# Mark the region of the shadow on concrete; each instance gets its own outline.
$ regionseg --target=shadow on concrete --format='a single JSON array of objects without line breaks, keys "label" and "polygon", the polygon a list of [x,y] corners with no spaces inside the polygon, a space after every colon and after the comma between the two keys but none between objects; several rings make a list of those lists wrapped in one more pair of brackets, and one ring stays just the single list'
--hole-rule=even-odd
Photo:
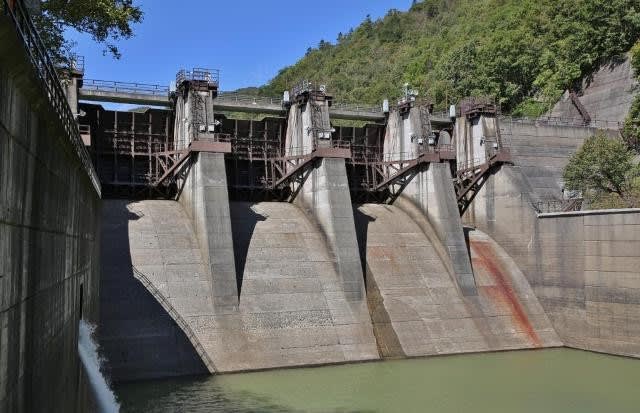
[{"label": "shadow on concrete", "polygon": [[100,259],[101,266],[100,289],[100,309],[99,339],[104,355],[107,359],[106,368],[113,381],[123,381],[208,373],[207,369],[184,333],[170,316],[141,282],[135,278],[130,249],[128,225],[131,221],[135,221],[143,217],[129,210],[130,201],[122,200],[104,200],[102,208]]},{"label": "shadow on concrete", "polygon": [[235,261],[238,297],[240,297],[242,285],[249,247],[257,222],[261,221],[265,221],[267,217],[255,212],[252,208],[256,203],[244,202],[230,202],[230,209],[232,233],[234,252],[234,261]]},{"label": "shadow on concrete", "polygon": [[356,233],[366,290],[367,304],[378,351],[380,357],[388,359],[393,358],[405,358],[406,356],[399,339],[394,329],[389,315],[384,305],[384,299],[380,291],[376,281],[367,262],[367,241],[368,227],[370,223],[375,221],[376,218],[365,213],[360,210],[356,204],[353,207]]},{"label": "shadow on concrete", "polygon": [[375,218],[360,211],[357,205],[353,205],[354,220],[356,231],[356,236],[359,250],[361,266],[362,266],[362,271],[365,278],[365,286],[367,282],[367,270],[368,270],[366,258],[367,240],[368,229],[369,223],[375,221]]}]

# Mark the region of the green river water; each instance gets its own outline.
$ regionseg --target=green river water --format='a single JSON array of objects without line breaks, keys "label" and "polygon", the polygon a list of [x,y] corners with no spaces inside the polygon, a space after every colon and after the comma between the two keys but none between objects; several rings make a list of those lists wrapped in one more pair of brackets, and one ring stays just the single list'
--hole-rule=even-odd
[{"label": "green river water", "polygon": [[117,387],[116,392],[125,412],[422,412],[458,412],[491,413],[505,412],[548,413],[554,412],[569,413],[640,413],[640,361],[567,349],[547,350],[452,356],[285,370],[194,378],[127,383]]}]

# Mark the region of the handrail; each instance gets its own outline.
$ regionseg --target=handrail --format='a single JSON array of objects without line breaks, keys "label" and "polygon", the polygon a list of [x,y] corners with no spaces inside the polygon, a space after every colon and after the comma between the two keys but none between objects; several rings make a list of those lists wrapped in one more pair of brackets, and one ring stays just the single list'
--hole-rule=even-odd
[{"label": "handrail", "polygon": [[581,210],[584,200],[581,198],[571,198],[559,200],[555,199],[547,200],[543,200],[531,203],[532,207],[536,210],[537,213],[543,213],[566,212],[577,211]]},{"label": "handrail", "polygon": [[332,102],[331,109],[336,110],[342,110],[347,112],[370,113],[382,113],[382,105],[378,106],[370,105],[366,105],[354,103],[344,102]]},{"label": "handrail", "polygon": [[63,128],[92,183],[99,197],[101,197],[101,185],[88,152],[81,138],[76,120],[69,105],[54,65],[44,46],[24,5],[22,0],[13,0],[10,5],[7,0],[2,0],[5,15],[9,16],[22,40],[24,48],[48,99],[52,109],[62,124]]},{"label": "handrail", "polygon": [[168,96],[169,92],[169,87],[155,84],[137,83],[129,82],[111,81],[95,79],[83,79],[82,90],[104,91],[113,92],[134,93],[157,96]]},{"label": "handrail", "polygon": [[132,268],[135,278],[142,283],[144,287],[148,290],[157,301],[167,312],[186,335],[203,361],[209,372],[213,373],[216,371],[214,365],[195,334],[189,325],[173,306],[155,286],[147,276],[132,265]]},{"label": "handrail", "polygon": [[525,124],[544,124],[554,126],[565,126],[589,128],[594,128],[618,130],[623,127],[623,122],[604,119],[591,119],[589,123],[587,123],[581,118],[567,118],[548,116],[543,116],[535,118],[520,117],[502,116],[500,121],[505,122]]},{"label": "handrail", "polygon": [[218,86],[219,82],[220,71],[217,69],[194,68],[190,70],[186,69],[182,69],[177,72],[176,77],[176,85],[180,85],[182,83],[186,81],[205,82],[208,84]]},{"label": "handrail", "polygon": [[214,106],[218,102],[231,102],[257,104],[275,105],[281,107],[283,103],[283,99],[272,97],[257,96],[245,95],[234,92],[219,92],[217,96],[214,100]]}]

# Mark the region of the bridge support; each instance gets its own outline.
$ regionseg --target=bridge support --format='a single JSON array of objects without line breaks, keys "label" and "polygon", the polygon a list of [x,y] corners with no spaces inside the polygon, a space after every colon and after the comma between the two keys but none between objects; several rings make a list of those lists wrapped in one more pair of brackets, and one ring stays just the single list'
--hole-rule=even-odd
[{"label": "bridge support", "polygon": [[[477,295],[475,281],[461,220],[458,211],[449,163],[432,163],[417,169],[400,194],[397,205],[402,208],[404,202],[408,201],[419,209],[430,221],[440,240],[446,247],[458,285],[464,295]],[[433,140],[428,112],[424,106],[415,105],[408,95],[389,116],[387,134],[385,138],[385,159],[402,159],[426,151],[429,145],[436,144]]]},{"label": "bridge support", "polygon": [[509,151],[504,146],[500,134],[500,129],[498,123],[498,107],[492,102],[483,98],[467,98],[460,103],[460,117],[457,118],[454,137],[457,156],[457,168],[455,180],[455,187],[458,206],[460,215],[464,215],[469,206],[488,178],[498,167],[505,163],[511,163],[511,157]]},{"label": "bridge support", "polygon": [[339,148],[334,148],[331,139],[332,132],[329,117],[329,103],[331,98],[325,94],[323,90],[304,81],[292,94],[296,101],[289,110],[289,123],[286,139],[286,153],[290,155],[306,154],[312,151],[322,155],[311,165],[303,179],[294,202],[315,218],[333,251],[337,270],[342,279],[343,288],[347,301],[356,303],[361,311],[354,322],[361,322],[369,319],[365,301],[365,292],[364,281],[355,229],[351,198],[344,157],[351,157]]},{"label": "bridge support", "polygon": [[209,266],[212,285],[212,297],[214,309],[224,311],[237,309],[238,301],[238,291],[234,255],[228,191],[224,157],[224,153],[218,153],[200,152],[195,154],[186,176],[183,188],[178,199],[192,220],[202,255]]},{"label": "bridge support", "polygon": [[217,91],[217,76],[213,72],[195,69],[191,72],[180,71],[177,76],[178,88],[176,99],[176,114],[175,141],[178,149],[188,148],[194,150],[183,174],[182,188],[179,192],[178,199],[192,220],[202,255],[208,263],[212,285],[212,298],[215,311],[235,311],[238,306],[238,285],[235,266],[227,180],[224,156],[225,149],[213,142],[213,117],[212,100]]},{"label": "bridge support", "polygon": [[459,214],[449,165],[444,163],[431,163],[426,170],[418,172],[403,191],[398,201],[398,206],[402,208],[404,201],[409,201],[416,206],[425,214],[432,225],[438,237],[446,248],[452,263],[452,268],[460,289],[465,296],[477,295],[475,279],[466,242],[461,219]]}]

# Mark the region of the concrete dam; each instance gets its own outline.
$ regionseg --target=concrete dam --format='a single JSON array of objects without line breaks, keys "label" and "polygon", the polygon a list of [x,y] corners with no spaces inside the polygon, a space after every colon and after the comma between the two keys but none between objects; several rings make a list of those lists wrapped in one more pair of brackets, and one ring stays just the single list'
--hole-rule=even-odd
[{"label": "concrete dam", "polygon": [[[21,20],[8,15],[0,17],[0,305],[0,411],[80,410],[90,396],[76,354],[79,320],[96,323],[109,377],[119,381],[453,354],[564,346],[640,358],[640,252],[640,210],[581,211],[579,203],[563,194],[562,171],[570,155],[598,130],[617,135],[618,122],[559,118],[519,119],[502,116],[493,101],[467,98],[449,113],[438,113],[407,89],[401,99],[376,107],[336,103],[324,85],[303,80],[277,100],[221,92],[217,70],[180,70],[173,87],[85,79],[81,65],[69,68],[60,80],[45,55],[35,54],[16,27]],[[124,112],[103,108],[100,101],[154,106]]]},{"label": "concrete dam", "polygon": [[[486,232],[462,226],[461,211],[485,178],[510,159],[509,149],[501,140],[495,105],[470,100],[457,121],[433,113],[409,93],[387,112],[369,112],[372,122],[356,126],[333,126],[333,101],[322,85],[301,82],[277,110],[267,107],[260,120],[233,119],[233,112],[218,111],[216,71],[179,72],[171,110],[147,109],[142,112],[113,112],[93,103],[79,104],[85,115],[79,120],[95,148],[95,166],[106,194],[102,211],[101,343],[108,357],[111,376],[118,381],[203,372],[216,373],[469,352],[563,346],[524,274],[506,251]],[[127,96],[138,103],[145,100],[133,90],[117,92],[121,103]],[[78,88],[76,95],[94,100],[97,91]],[[350,108],[336,105],[345,119]],[[456,188],[456,182],[470,189]]]}]

